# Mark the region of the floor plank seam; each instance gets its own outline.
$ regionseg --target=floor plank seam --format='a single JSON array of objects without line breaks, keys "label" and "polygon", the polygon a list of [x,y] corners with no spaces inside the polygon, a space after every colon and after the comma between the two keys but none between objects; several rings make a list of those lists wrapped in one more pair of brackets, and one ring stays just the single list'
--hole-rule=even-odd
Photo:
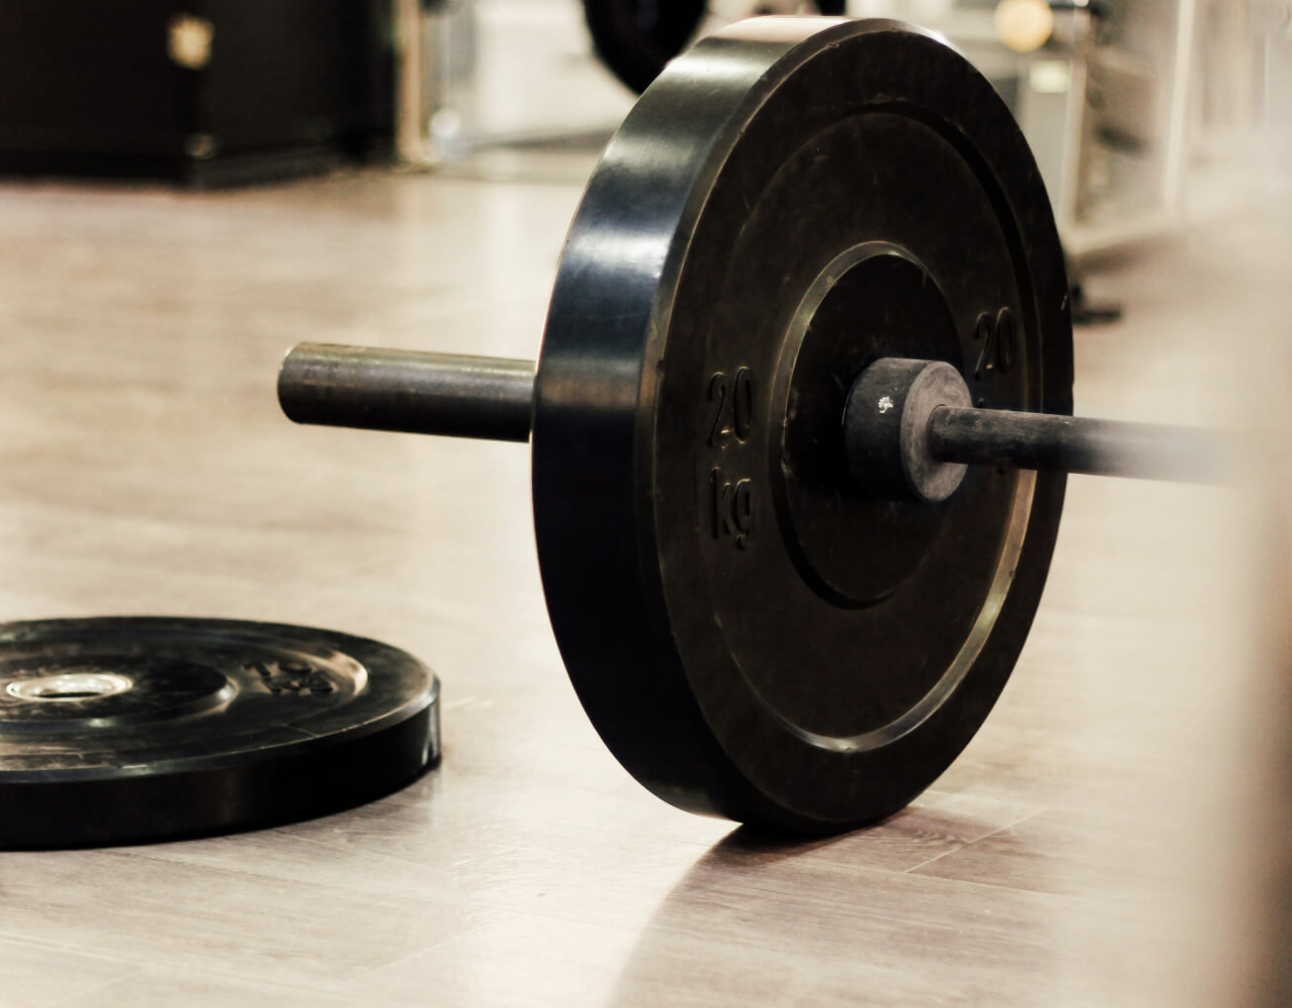
[{"label": "floor plank seam", "polygon": [[[123,982],[142,975],[146,972],[146,968],[140,966],[127,973],[100,984],[96,984],[83,990],[63,996],[58,996],[53,1000],[44,1002],[42,1008],[59,1008],[64,1005],[75,1004],[98,993],[107,991]],[[98,956],[94,958],[104,958]]]},{"label": "floor plank seam", "polygon": [[[985,840],[998,836],[1035,817],[1049,810],[1039,809],[1030,812],[995,829],[973,840],[942,852],[927,860],[904,870],[907,874],[920,874],[922,869],[952,854],[961,852]],[[954,881],[972,881],[958,879]],[[975,883],[979,884],[991,884],[989,883]]]},{"label": "floor plank seam", "polygon": [[458,942],[472,935],[493,927],[512,921],[527,915],[516,911],[511,911],[495,919],[483,921],[446,936],[440,940],[431,942],[414,951],[351,976],[340,982],[341,987],[361,984],[365,978],[397,967],[401,964],[417,958],[434,949]]},{"label": "floor plank seam", "polygon": [[85,958],[107,963],[113,963],[142,968],[142,965],[134,960],[87,949],[79,945],[70,948],[66,943],[5,932],[0,932],[0,942],[26,946],[30,948],[52,951],[64,954],[69,953]]}]

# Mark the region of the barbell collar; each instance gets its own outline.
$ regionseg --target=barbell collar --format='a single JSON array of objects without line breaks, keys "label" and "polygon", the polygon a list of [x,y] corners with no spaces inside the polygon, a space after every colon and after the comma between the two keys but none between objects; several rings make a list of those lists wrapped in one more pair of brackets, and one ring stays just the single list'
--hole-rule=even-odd
[{"label": "barbell collar", "polygon": [[278,375],[278,398],[286,416],[298,423],[374,430],[523,442],[530,438],[535,362],[526,360],[309,343],[301,343],[288,353]]}]

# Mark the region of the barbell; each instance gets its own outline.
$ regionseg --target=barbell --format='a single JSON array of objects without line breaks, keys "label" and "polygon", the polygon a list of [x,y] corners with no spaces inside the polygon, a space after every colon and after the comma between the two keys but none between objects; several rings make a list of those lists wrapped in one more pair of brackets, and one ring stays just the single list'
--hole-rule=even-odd
[{"label": "barbell", "polygon": [[577,695],[611,752],[646,787],[679,807],[782,828],[828,833],[876,821],[901,808],[942,773],[982,724],[1013,668],[1037,608],[1056,537],[1068,471],[1205,480],[1221,475],[1229,459],[1227,438],[1215,432],[1072,418],[1072,340],[1063,256],[1045,189],[1023,136],[993,87],[943,39],[899,22],[783,17],[749,20],[706,38],[671,64],[628,114],[589,181],[559,264],[538,362],[304,344],[289,352],[278,379],[284,412],[298,422],[531,442],[534,519],[542,580],[554,632]]}]

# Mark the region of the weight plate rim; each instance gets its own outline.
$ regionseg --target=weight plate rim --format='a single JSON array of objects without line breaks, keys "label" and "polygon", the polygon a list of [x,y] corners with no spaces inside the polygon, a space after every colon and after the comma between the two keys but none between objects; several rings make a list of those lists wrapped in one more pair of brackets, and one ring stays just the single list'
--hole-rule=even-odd
[{"label": "weight plate rim", "polygon": [[[596,284],[596,264],[582,245],[599,213],[623,232],[650,236],[639,250],[644,272],[655,270],[658,289],[675,291],[685,260],[685,238],[693,234],[707,191],[738,138],[742,111],[757,106],[774,86],[780,60],[801,61],[854,35],[898,32],[952,49],[938,36],[892,21],[828,24],[770,17],[711,37],[674,63],[631,114],[591,180],[571,232],[558,276],[537,378],[533,439],[535,520],[542,574],[556,636],[577,692],[601,736],[630,773],[659,796],[681,807],[776,826],[830,833],[871,819],[826,819],[779,806],[745,779],[728,750],[708,734],[713,728],[692,693],[677,650],[665,643],[674,630],[659,568],[654,506],[638,455],[650,442],[652,417],[631,412],[642,401],[654,401],[658,375],[642,372],[642,361],[656,361],[645,344],[670,324],[666,313],[629,278],[617,277],[619,302],[576,296]],[[669,100],[669,88],[703,58],[738,39],[744,45],[743,90],[725,111],[691,107],[688,134],[711,130],[682,166],[651,165],[667,192],[635,217],[607,204],[606,192],[616,184],[617,159],[631,160],[615,143],[644,145],[651,134],[650,104]],[[1018,571],[1002,604],[1011,621],[994,623],[989,634],[998,653],[1012,656],[993,675],[987,710],[994,703],[1020,651],[1036,608],[1020,599],[1039,596],[1052,554],[1065,481],[1061,475],[1039,476],[1030,513],[1051,516],[1021,541]],[[1042,386],[1068,390],[1039,405],[1054,412],[1070,411],[1071,363],[1069,346],[1047,348],[1044,366],[1055,365]],[[604,375],[580,375],[578,358],[590,345],[589,329],[615,319]],[[1044,295],[1067,290],[1060,261],[1038,266]],[[606,506],[568,516],[572,487]],[[577,384],[599,400],[579,417],[571,406]],[[1047,199],[1038,226],[1050,228],[1035,244],[1058,246]],[[1047,308],[1045,332],[1050,337],[1059,314],[1066,323],[1066,305]],[[1030,188],[1024,202],[1030,202],[1040,178],[1029,156]],[[615,453],[631,459],[629,476],[615,468]],[[572,564],[592,585],[579,585],[564,567]],[[586,619],[586,607],[601,602],[603,610],[596,621]],[[909,801],[918,790],[898,796],[884,815]],[[626,321],[613,310],[631,302],[635,311]],[[577,438],[593,444],[561,458]],[[614,531],[608,513],[636,535]],[[700,181],[687,189],[687,171]]]}]

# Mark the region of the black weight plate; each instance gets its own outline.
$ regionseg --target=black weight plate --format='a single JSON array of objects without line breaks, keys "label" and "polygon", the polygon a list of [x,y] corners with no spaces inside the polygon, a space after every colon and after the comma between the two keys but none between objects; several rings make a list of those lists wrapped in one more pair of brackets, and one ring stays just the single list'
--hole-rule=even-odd
[{"label": "black weight plate", "polygon": [[772,18],[746,22],[704,40],[670,66],[629,115],[590,181],[560,264],[537,376],[533,439],[534,506],[540,561],[553,626],[576,691],[609,748],[639,781],[679,807],[816,832],[848,828],[890,815],[931,783],[969,741],[1002,690],[1033,621],[1057,533],[1065,482],[1062,475],[976,469],[944,504],[877,500],[847,482],[839,430],[845,394],[869,361],[885,355],[947,360],[963,373],[978,403],[1013,409],[1071,412],[1072,353],[1062,252],[1037,166],[1007,108],[979,73],[942,40],[894,22]]},{"label": "black weight plate", "polygon": [[[585,20],[598,56],[620,81],[637,93],[643,92],[670,60],[682,52],[713,10],[711,0],[583,0]],[[847,0],[818,0],[804,5],[822,14],[843,15]],[[760,13],[758,3],[749,3],[747,17]]]},{"label": "black weight plate", "polygon": [[331,632],[276,624],[176,618],[100,618],[0,624],[0,848],[65,847],[149,841],[271,825],[336,811],[388,793],[412,779],[439,757],[438,681],[416,658],[381,643]]}]

